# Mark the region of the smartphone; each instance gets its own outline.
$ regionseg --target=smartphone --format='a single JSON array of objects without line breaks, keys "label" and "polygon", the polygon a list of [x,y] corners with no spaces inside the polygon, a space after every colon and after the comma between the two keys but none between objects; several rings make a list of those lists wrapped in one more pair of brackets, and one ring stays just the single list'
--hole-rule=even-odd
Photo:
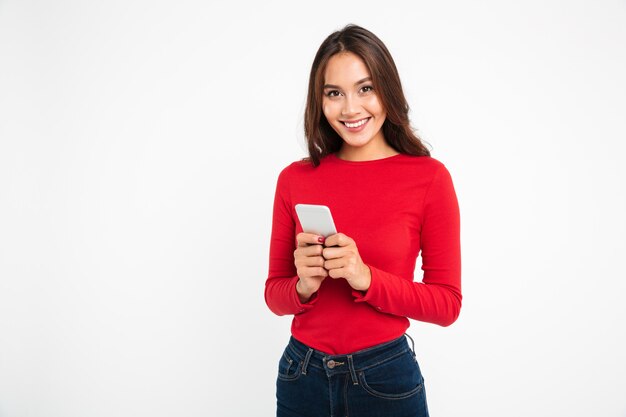
[{"label": "smartphone", "polygon": [[322,205],[300,204],[296,204],[295,207],[296,212],[301,225],[304,232],[316,234],[326,237],[337,233],[330,209],[326,206]]}]

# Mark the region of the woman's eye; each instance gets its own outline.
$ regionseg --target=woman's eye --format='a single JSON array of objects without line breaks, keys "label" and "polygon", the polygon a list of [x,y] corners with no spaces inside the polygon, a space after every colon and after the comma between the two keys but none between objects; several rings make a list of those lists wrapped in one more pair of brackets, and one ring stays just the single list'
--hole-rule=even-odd
[{"label": "woman's eye", "polygon": [[372,91],[373,91],[373,87],[371,86],[363,86],[361,89],[362,92],[365,93]]},{"label": "woman's eye", "polygon": [[331,91],[327,91],[326,94],[327,97],[336,97],[340,95],[339,91],[335,90],[329,90]]}]

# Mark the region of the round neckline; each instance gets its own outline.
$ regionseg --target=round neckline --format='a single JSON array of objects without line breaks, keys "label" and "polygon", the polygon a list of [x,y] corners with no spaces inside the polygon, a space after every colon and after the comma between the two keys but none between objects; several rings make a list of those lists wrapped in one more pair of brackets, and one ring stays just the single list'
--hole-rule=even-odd
[{"label": "round neckline", "polygon": [[405,154],[400,153],[386,157],[371,160],[355,161],[345,160],[338,157],[336,153],[332,153],[327,156],[332,160],[342,164],[351,165],[367,165],[392,161],[401,157]]}]

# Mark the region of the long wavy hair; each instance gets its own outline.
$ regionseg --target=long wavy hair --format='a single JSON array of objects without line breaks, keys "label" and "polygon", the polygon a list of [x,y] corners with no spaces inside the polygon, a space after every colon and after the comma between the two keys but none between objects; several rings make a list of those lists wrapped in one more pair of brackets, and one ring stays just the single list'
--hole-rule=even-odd
[{"label": "long wavy hair", "polygon": [[338,53],[349,52],[361,58],[370,72],[374,89],[387,115],[382,127],[384,138],[390,146],[400,153],[418,156],[430,156],[430,152],[419,137],[410,126],[409,114],[409,106],[403,92],[399,75],[391,54],[381,40],[371,32],[357,25],[349,24],[342,29],[333,33],[326,38],[318,49],[311,68],[304,120],[304,131],[308,147],[309,159],[314,166],[318,166],[321,158],[331,153],[338,152],[344,141],[331,126],[322,111],[324,76],[327,64],[331,57]]}]

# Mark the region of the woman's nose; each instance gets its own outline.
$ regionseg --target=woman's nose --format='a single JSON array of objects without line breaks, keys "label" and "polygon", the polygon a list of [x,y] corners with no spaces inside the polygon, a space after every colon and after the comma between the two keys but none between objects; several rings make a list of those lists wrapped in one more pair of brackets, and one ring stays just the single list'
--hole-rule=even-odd
[{"label": "woman's nose", "polygon": [[344,100],[341,112],[342,116],[346,116],[356,114],[360,113],[359,112],[358,108],[359,108],[358,104],[355,99],[351,98],[348,94]]}]

